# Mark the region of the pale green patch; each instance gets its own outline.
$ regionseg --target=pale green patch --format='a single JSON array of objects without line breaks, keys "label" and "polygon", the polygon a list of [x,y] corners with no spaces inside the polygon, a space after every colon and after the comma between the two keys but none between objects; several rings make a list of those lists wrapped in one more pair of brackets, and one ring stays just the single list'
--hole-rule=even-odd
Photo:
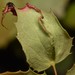
[{"label": "pale green patch", "polygon": [[57,19],[55,15],[54,17],[54,13],[53,15],[52,11],[49,13],[45,13],[44,11],[44,14],[45,18],[43,19],[44,23],[44,24],[46,28],[51,34],[53,37],[54,42],[55,54],[55,62],[57,63],[61,61],[67,57],[70,53],[70,51],[72,44],[72,39],[67,32],[61,25]]},{"label": "pale green patch", "polygon": [[[53,14],[52,12],[48,13],[43,12],[44,17],[45,18],[40,20],[43,20],[44,23],[45,24],[41,25],[40,24],[38,20],[41,15],[33,10],[31,9],[25,12],[20,10],[17,10],[18,17],[18,21],[15,23],[16,25],[17,30],[18,34],[17,32],[17,37],[21,44],[26,55],[27,59],[27,61],[30,65],[30,66],[34,68],[35,70],[40,71],[44,70],[48,68],[52,65],[52,66],[57,63],[63,60],[70,54],[70,50],[72,45],[72,40],[68,33],[67,34],[66,30],[64,30],[56,18]],[[42,26],[43,26],[44,25],[44,26],[46,29],[46,31],[44,30]],[[48,34],[47,32],[48,30]]]}]

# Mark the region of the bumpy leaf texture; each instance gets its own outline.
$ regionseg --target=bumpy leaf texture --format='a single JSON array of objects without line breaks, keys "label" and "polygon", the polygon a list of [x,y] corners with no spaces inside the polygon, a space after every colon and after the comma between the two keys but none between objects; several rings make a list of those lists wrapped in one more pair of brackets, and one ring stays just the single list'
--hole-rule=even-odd
[{"label": "bumpy leaf texture", "polygon": [[[30,67],[34,68],[33,69],[38,71],[39,72],[45,70],[51,66],[56,64],[57,63],[61,62],[63,60],[70,54],[70,50],[72,45],[72,39],[66,31],[66,30],[62,28],[62,27],[58,21],[57,19],[52,12],[51,10],[49,13],[47,13],[45,12],[40,10],[33,6],[29,4],[27,4],[24,8],[20,9],[18,9],[15,7],[14,7],[16,11],[17,15],[18,18],[16,23],[15,23],[17,30],[17,36],[16,36],[17,38],[20,42],[22,46],[24,52],[25,52],[27,59],[28,64],[29,62]],[[10,11],[13,13],[15,12]]]},{"label": "bumpy leaf texture", "polygon": [[75,75],[75,63],[72,68],[68,71],[66,75]]}]

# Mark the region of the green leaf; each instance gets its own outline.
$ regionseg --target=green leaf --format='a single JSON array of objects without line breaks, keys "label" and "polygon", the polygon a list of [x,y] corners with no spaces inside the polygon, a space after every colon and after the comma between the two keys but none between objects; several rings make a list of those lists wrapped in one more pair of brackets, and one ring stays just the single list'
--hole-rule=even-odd
[{"label": "green leaf", "polygon": [[29,70],[25,72],[23,71],[11,72],[5,72],[0,75],[46,75],[46,73],[40,74],[35,73],[31,70]]},{"label": "green leaf", "polygon": [[75,75],[75,63],[72,68],[69,70],[68,71],[66,75]]},{"label": "green leaf", "polygon": [[70,54],[70,50],[72,45],[72,40],[68,33],[67,33],[65,29],[62,28],[62,27],[55,16],[54,16],[52,12],[48,13],[42,12],[42,14],[44,17],[44,19],[41,18],[40,20],[41,14],[37,12],[32,9],[29,9],[27,6],[26,10],[24,9],[25,10],[20,10],[16,9],[18,17],[18,19],[16,23],[15,23],[17,30],[18,34],[17,32],[17,37],[21,44],[26,55],[28,63],[30,64],[30,66],[34,68],[34,70],[40,71],[44,70],[48,68],[52,65],[52,66],[57,63],[62,61],[63,60]]}]

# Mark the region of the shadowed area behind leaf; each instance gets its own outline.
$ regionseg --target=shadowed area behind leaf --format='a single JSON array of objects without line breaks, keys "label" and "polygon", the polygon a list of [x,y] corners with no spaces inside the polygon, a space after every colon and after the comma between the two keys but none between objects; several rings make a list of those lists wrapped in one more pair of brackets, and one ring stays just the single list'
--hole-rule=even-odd
[{"label": "shadowed area behind leaf", "polygon": [[29,68],[29,66],[27,62],[26,63],[26,58],[24,52],[23,53],[22,48],[18,40],[16,39],[10,43],[8,47],[4,49],[0,49],[0,72],[11,71],[19,71],[17,70],[27,71]]}]

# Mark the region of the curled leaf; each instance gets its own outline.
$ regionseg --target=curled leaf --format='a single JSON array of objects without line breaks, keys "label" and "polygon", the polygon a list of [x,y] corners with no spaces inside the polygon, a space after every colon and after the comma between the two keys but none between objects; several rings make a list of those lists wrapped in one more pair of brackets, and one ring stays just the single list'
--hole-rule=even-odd
[{"label": "curled leaf", "polygon": [[[18,22],[17,20],[16,27],[18,32],[17,37],[20,42],[27,57],[27,60],[31,67],[32,67],[36,70],[41,71],[46,69],[55,63],[57,63],[61,61],[67,57],[70,53],[70,51],[72,44],[72,40],[69,35],[66,31],[66,29],[65,31],[57,20],[55,16],[54,16],[52,12],[48,13],[42,12],[42,14],[38,12],[35,9],[34,11],[35,7],[34,8],[34,9],[29,7],[27,6],[26,5],[25,9],[21,10],[16,9],[18,17]],[[43,18],[40,19],[41,16],[42,18],[42,15],[43,15],[44,18],[42,19]],[[67,43],[67,47],[66,45]]]},{"label": "curled leaf", "polygon": [[15,23],[17,30],[17,36],[16,36],[17,38],[20,42],[22,46],[24,52],[25,52],[27,59],[28,64],[29,62],[30,67],[34,68],[33,69],[38,71],[39,72],[44,70],[50,67],[50,66],[54,66],[56,63],[60,62],[66,58],[70,53],[70,51],[72,44],[72,39],[66,31],[66,30],[62,28],[62,27],[55,16],[54,16],[52,12],[48,13],[45,12],[40,10],[37,8],[29,4],[27,4],[24,8],[20,9],[18,9],[14,7],[16,11],[17,15],[18,18],[16,23]]}]

